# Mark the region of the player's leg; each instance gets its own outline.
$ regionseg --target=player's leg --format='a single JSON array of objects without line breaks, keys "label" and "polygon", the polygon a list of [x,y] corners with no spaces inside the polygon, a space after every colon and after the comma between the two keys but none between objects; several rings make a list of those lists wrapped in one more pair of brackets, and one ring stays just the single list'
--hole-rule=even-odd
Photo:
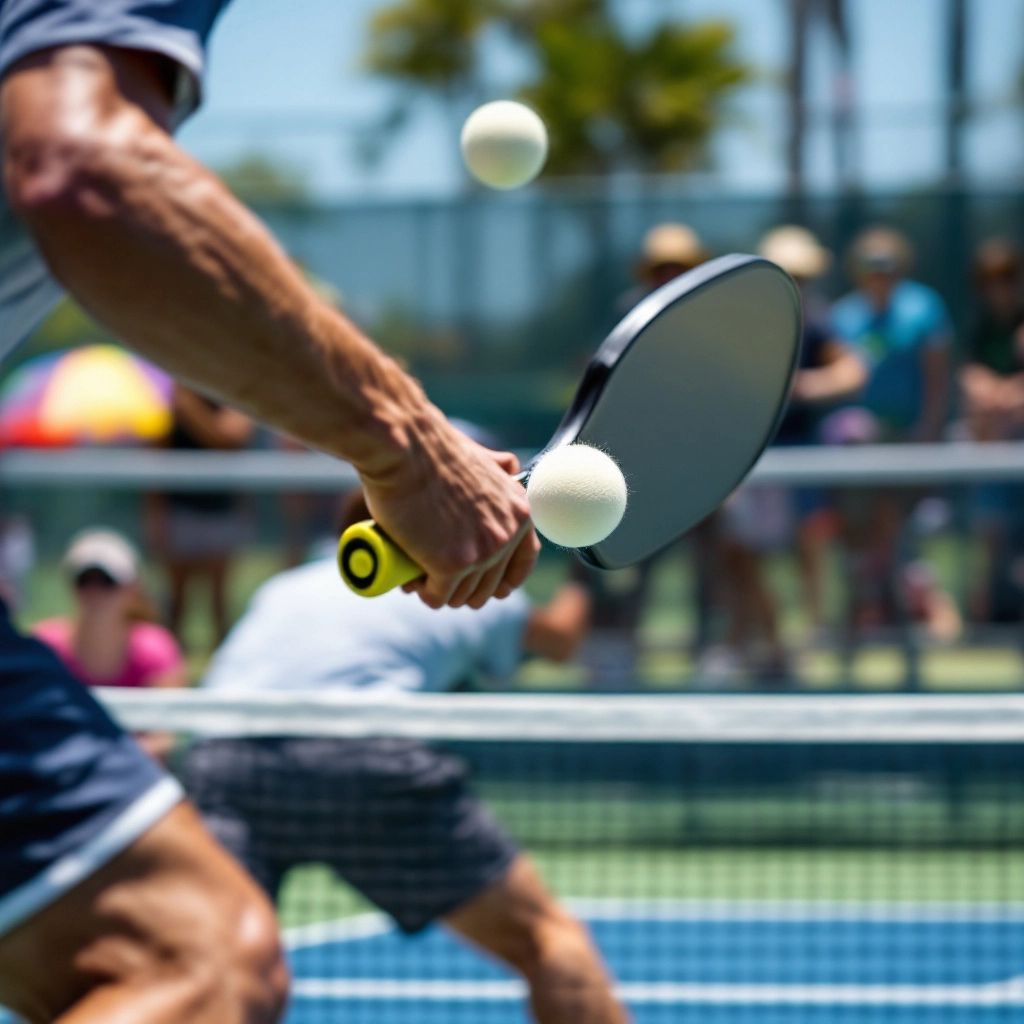
[{"label": "player's leg", "polygon": [[75,1024],[270,1024],[280,1018],[288,981],[272,912],[263,895],[226,853],[208,836],[191,807],[180,804],[121,854],[0,940],[0,998],[28,1021]]},{"label": "player's leg", "polygon": [[230,563],[230,556],[226,553],[212,556],[206,561],[205,571],[209,585],[210,594],[211,616],[215,632],[215,643],[218,645],[223,642],[230,629],[230,620],[228,594]]},{"label": "player's leg", "polygon": [[627,1020],[627,1014],[613,993],[611,983],[600,956],[585,928],[556,902],[525,855],[517,857],[505,875],[464,906],[447,915],[444,923],[469,941],[502,960],[522,976],[529,986],[531,1007],[538,1024],[560,1024],[569,1020],[576,1024],[621,1024]]},{"label": "player's leg", "polygon": [[166,567],[168,590],[168,626],[181,643],[183,640],[183,632],[186,616],[189,583],[193,575],[192,566],[174,555],[168,557]]},{"label": "player's leg", "polygon": [[71,1024],[178,1024],[259,1024],[276,1020],[285,985],[272,913],[261,895],[232,860],[205,834],[193,812],[183,805],[180,786],[118,728],[82,685],[71,677],[48,647],[13,630],[0,604],[0,999],[31,1021]]},{"label": "player's leg", "polygon": [[803,608],[809,632],[814,636],[822,629],[825,619],[825,572],[829,532],[828,510],[823,506],[818,510],[809,512],[801,517],[797,530],[797,549]]},{"label": "player's leg", "polygon": [[468,788],[465,765],[457,758],[414,742],[399,740],[337,741],[292,745],[290,759],[305,783],[296,802],[307,801],[311,811],[306,839],[318,859],[327,860],[344,879],[392,917],[405,933],[414,933],[440,920],[479,946],[502,958],[528,981],[535,1016],[541,1024],[619,1024],[627,1019],[614,997],[600,958],[583,928],[553,901],[532,867],[498,823]]}]

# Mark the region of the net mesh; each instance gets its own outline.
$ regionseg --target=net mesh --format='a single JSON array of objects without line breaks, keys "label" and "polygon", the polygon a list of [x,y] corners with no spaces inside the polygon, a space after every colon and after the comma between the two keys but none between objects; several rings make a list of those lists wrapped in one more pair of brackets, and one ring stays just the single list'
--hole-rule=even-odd
[{"label": "net mesh", "polygon": [[295,976],[289,1024],[509,1023],[530,1020],[520,976],[463,944],[443,927],[421,927],[465,904],[507,874],[519,851],[527,851],[553,892],[588,928],[637,1024],[983,1023],[1024,1019],[1024,702],[1017,697],[767,698],[673,698],[438,696],[394,700],[287,697],[251,700],[203,694],[115,694],[115,711],[135,729],[173,729],[180,738],[172,762],[218,835],[277,898]]}]

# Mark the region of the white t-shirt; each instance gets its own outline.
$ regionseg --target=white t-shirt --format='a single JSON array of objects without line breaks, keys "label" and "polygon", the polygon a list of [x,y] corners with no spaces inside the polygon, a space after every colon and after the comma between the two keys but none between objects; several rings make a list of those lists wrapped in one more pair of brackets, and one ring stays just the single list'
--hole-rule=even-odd
[{"label": "white t-shirt", "polygon": [[416,596],[398,590],[370,600],[355,595],[342,585],[334,559],[324,559],[279,575],[258,590],[248,608],[213,659],[203,684],[205,688],[269,691],[328,688],[354,690],[443,692],[473,676],[506,677],[515,670],[523,655],[523,637],[531,607],[520,591],[501,601],[491,601],[482,609],[430,609]]}]

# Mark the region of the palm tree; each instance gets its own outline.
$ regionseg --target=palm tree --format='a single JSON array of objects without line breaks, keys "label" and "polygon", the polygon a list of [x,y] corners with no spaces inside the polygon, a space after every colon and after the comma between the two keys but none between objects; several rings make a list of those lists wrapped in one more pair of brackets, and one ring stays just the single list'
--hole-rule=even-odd
[{"label": "palm tree", "polygon": [[551,129],[552,145],[548,167],[550,173],[610,173],[621,170],[670,173],[694,166],[701,160],[729,93],[747,78],[747,70],[732,54],[733,29],[724,22],[707,22],[695,25],[663,25],[645,38],[634,40],[623,35],[608,17],[592,17],[577,23],[556,18],[541,27],[533,39],[538,76],[522,90],[522,97],[536,109]]},{"label": "palm tree", "polygon": [[498,4],[487,0],[404,0],[376,11],[370,22],[368,47],[364,59],[369,69],[406,87],[394,108],[388,113],[379,126],[380,135],[393,136],[403,127],[411,106],[424,90],[441,100],[456,135],[464,115],[472,108],[479,67],[478,42],[484,29],[495,15]]},{"label": "palm tree", "polygon": [[624,33],[604,0],[400,0],[378,12],[371,23],[367,64],[380,74],[439,95],[454,114],[467,96],[470,104],[482,97],[483,61],[480,42],[485,30],[495,27],[524,50],[534,71],[520,91],[521,98],[535,107],[548,124],[552,139],[548,173],[609,173],[619,170],[678,171],[700,160],[730,92],[747,78],[748,70],[732,53],[733,30],[726,22],[665,23],[643,39]]}]

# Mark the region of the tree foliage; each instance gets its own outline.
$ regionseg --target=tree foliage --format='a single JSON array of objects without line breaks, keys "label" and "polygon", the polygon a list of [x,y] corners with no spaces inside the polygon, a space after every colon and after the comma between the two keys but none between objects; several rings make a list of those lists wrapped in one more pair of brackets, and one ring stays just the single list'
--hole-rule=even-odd
[{"label": "tree foliage", "polygon": [[309,200],[310,192],[307,181],[302,173],[289,165],[259,153],[249,153],[240,156],[231,162],[218,168],[218,174],[236,196],[248,203],[298,204]]},{"label": "tree foliage", "polygon": [[427,89],[448,99],[486,75],[481,43],[486,30],[496,28],[526,53],[531,70],[519,89],[519,97],[536,109],[549,126],[552,146],[547,170],[554,174],[607,173],[619,170],[676,171],[700,161],[730,92],[749,77],[749,70],[733,53],[734,31],[727,21],[663,22],[647,33],[630,33],[602,0],[399,0],[382,9],[371,23],[368,62],[373,71],[409,86]]},{"label": "tree foliage", "polygon": [[480,33],[497,12],[500,5],[486,0],[402,0],[378,11],[371,19],[369,49],[365,58],[370,68],[381,74],[415,86],[445,91],[464,83],[476,72],[476,44]]}]

